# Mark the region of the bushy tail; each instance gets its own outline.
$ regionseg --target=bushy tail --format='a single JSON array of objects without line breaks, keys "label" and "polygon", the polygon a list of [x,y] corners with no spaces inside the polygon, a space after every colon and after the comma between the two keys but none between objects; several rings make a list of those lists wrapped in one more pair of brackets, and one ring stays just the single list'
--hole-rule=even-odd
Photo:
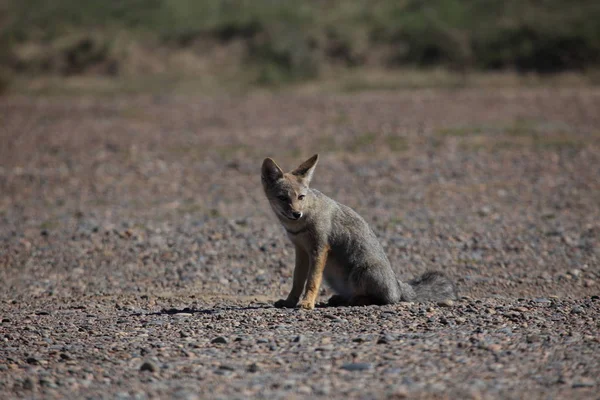
[{"label": "bushy tail", "polygon": [[425,272],[422,276],[413,279],[408,282],[416,294],[414,301],[421,302],[425,302],[430,301],[435,302],[449,299],[454,300],[458,298],[458,292],[456,287],[452,281],[443,273],[435,271]]}]

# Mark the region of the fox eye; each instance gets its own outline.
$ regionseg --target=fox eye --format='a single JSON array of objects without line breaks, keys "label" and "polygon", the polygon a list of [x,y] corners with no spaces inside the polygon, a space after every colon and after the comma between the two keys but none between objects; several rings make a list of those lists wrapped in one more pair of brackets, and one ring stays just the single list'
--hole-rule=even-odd
[{"label": "fox eye", "polygon": [[280,195],[276,197],[281,201],[286,201],[288,200],[287,197],[288,196]]},{"label": "fox eye", "polygon": [[301,194],[303,195],[299,195],[298,198],[298,200],[303,200],[305,197],[305,195]]}]

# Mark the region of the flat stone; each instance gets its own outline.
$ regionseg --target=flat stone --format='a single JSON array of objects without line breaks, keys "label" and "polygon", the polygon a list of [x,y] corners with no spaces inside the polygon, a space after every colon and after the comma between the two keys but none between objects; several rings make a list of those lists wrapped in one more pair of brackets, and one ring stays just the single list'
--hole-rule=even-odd
[{"label": "flat stone", "polygon": [[372,364],[368,363],[348,363],[341,366],[341,369],[349,371],[361,371],[370,370],[373,368]]},{"label": "flat stone", "polygon": [[216,344],[227,344],[228,342],[227,338],[223,337],[222,335],[211,340],[211,343]]},{"label": "flat stone", "polygon": [[140,367],[140,371],[156,372],[158,370],[158,366],[154,363],[150,361],[145,361]]}]

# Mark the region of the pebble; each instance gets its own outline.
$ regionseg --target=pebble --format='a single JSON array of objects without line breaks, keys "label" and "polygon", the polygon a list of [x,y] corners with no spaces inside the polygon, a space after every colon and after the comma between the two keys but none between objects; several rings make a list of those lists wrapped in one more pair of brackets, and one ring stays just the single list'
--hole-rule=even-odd
[{"label": "pebble", "polygon": [[25,359],[28,364],[34,365],[38,365],[40,364],[40,360],[39,360],[35,357],[29,357]]},{"label": "pebble", "polygon": [[297,343],[301,343],[305,341],[305,337],[303,335],[299,335],[295,337],[292,341],[292,342]]},{"label": "pebble", "polygon": [[30,377],[26,377],[23,381],[22,385],[24,390],[32,390],[35,388],[35,384],[34,380]]},{"label": "pebble", "polygon": [[176,313],[172,315],[173,317],[178,318],[182,318],[191,317],[193,314],[185,312],[179,312],[181,313]]},{"label": "pebble", "polygon": [[572,383],[572,387],[575,388],[582,388],[593,387],[597,384],[596,383],[593,379],[589,378],[583,377]]},{"label": "pebble", "polygon": [[368,363],[348,363],[341,366],[341,369],[349,371],[361,371],[370,370],[373,368],[372,364]]},{"label": "pebble", "polygon": [[568,274],[576,278],[578,278],[581,274],[581,270],[577,269],[573,269],[569,271]]},{"label": "pebble", "polygon": [[216,344],[226,344],[228,343],[228,339],[222,336],[220,336],[211,340],[211,343]]},{"label": "pebble", "polygon": [[449,299],[445,299],[445,300],[438,302],[438,306],[443,307],[451,307],[455,304],[453,300]]},{"label": "pebble", "polygon": [[154,373],[154,372],[158,371],[158,366],[154,363],[151,361],[145,361],[140,367],[140,371],[146,371]]},{"label": "pebble", "polygon": [[546,298],[535,298],[534,301],[535,303],[542,304],[548,304],[552,301]]}]

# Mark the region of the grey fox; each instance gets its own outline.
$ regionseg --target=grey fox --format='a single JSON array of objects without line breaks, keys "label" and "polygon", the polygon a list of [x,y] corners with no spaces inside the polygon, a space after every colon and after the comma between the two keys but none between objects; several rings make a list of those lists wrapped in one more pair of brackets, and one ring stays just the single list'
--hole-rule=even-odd
[{"label": "grey fox", "polygon": [[318,153],[289,173],[284,173],[271,158],[266,158],[262,163],[261,178],[265,193],[274,212],[282,224],[295,247],[295,265],[292,288],[287,298],[275,302],[276,307],[296,307],[304,291],[304,295],[299,305],[302,309],[313,309],[323,277],[336,294],[329,299],[329,306],[352,305],[388,304],[404,301],[438,301],[457,298],[457,292],[453,283],[441,272],[429,272],[406,283],[397,279],[382,247],[373,232],[363,218],[350,208],[335,201],[309,186],[318,160]]}]

